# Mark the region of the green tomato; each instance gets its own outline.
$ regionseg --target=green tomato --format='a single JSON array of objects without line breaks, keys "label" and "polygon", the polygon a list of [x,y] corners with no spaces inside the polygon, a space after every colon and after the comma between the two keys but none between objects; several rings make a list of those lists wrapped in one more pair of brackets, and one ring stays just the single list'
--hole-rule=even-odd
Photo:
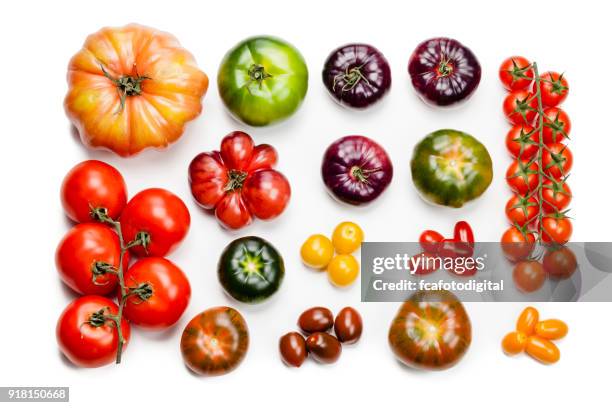
[{"label": "green tomato", "polygon": [[265,126],[287,118],[299,108],[306,94],[308,85],[308,71],[304,59],[297,49],[288,43],[278,38],[262,36],[247,39],[238,44],[227,53],[222,62],[218,74],[218,87],[221,98],[228,109],[237,118],[250,126]]},{"label": "green tomato", "polygon": [[470,135],[456,130],[442,129],[429,134],[415,146],[411,162],[411,169],[413,182],[420,193],[426,200],[436,204],[457,208],[462,207],[465,203],[481,196],[491,183],[493,174],[491,158],[485,146],[476,139]]},{"label": "green tomato", "polygon": [[258,303],[270,297],[279,289],[284,277],[284,261],[280,254],[270,243],[263,239],[255,236],[249,236],[234,240],[224,249],[218,264],[218,277],[222,286],[228,294],[237,300],[248,303]]}]

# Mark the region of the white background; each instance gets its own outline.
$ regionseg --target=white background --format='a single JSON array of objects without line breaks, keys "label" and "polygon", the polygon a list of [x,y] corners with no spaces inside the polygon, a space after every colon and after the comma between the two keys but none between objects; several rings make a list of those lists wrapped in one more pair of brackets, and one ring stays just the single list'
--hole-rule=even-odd
[{"label": "white background", "polygon": [[[466,406],[545,405],[555,400],[566,405],[609,398],[609,353],[611,304],[540,304],[541,316],[563,318],[570,326],[570,335],[559,343],[563,357],[555,366],[543,366],[526,357],[508,358],[500,351],[500,340],[512,327],[524,304],[466,304],[473,326],[473,343],[463,361],[451,370],[436,373],[411,371],[398,364],[387,346],[387,330],[398,304],[359,304],[359,285],[341,291],[328,284],[326,276],[307,269],[300,264],[298,247],[309,234],[330,232],[337,223],[348,218],[360,224],[371,241],[413,241],[427,227],[450,235],[455,220],[469,219],[478,240],[498,240],[505,227],[503,207],[509,195],[502,176],[510,162],[503,144],[508,127],[501,114],[503,92],[496,75],[501,59],[517,53],[538,61],[541,69],[565,71],[572,90],[564,107],[573,119],[571,148],[575,157],[574,176],[569,180],[573,191],[574,241],[609,240],[609,154],[612,144],[608,125],[611,66],[609,10],[605,2],[597,11],[586,2],[501,2],[433,1],[400,6],[390,1],[351,2],[230,1],[186,3],[176,0],[132,2],[107,0],[102,2],[17,1],[0,5],[1,82],[1,127],[2,220],[0,385],[71,386],[71,401],[78,406],[104,406],[152,401],[161,404],[304,406],[319,403],[325,406],[447,404]],[[186,271],[194,293],[188,309],[176,329],[155,334],[135,330],[121,366],[77,370],[59,356],[54,333],[57,316],[73,296],[58,280],[53,261],[56,244],[70,226],[61,211],[58,195],[60,182],[69,168],[88,157],[105,160],[123,172],[131,195],[146,187],[165,187],[182,197],[190,209],[193,224],[185,242],[170,258]],[[202,115],[192,123],[180,141],[164,152],[149,151],[129,160],[107,153],[85,149],[71,131],[62,107],[67,61],[79,49],[87,35],[106,25],[120,25],[135,21],[174,33],[212,80]],[[187,163],[199,152],[215,149],[226,132],[245,128],[226,115],[216,89],[216,70],[225,52],[238,41],[253,34],[274,34],[292,42],[304,55],[311,74],[308,94],[301,110],[287,122],[267,129],[246,129],[258,143],[272,143],[280,153],[279,169],[289,178],[293,191],[290,206],[280,219],[270,223],[258,222],[238,234],[224,231],[192,202],[186,178]],[[473,204],[460,210],[434,208],[419,200],[410,179],[409,161],[414,144],[429,132],[447,126],[471,133],[487,146],[494,160],[495,177],[487,193]],[[406,70],[408,56],[421,40],[440,35],[455,37],[475,51],[484,70],[480,87],[468,104],[454,110],[429,109],[413,93]],[[325,193],[319,172],[321,156],[328,144],[341,136],[358,133],[374,138],[387,149],[396,168],[393,183],[383,196],[367,209],[338,205]],[[242,311],[250,327],[251,345],[244,363],[230,375],[214,378],[192,376],[182,363],[178,345],[182,328],[193,315],[215,305],[231,305]],[[325,367],[308,360],[299,370],[283,366],[276,351],[279,335],[294,329],[298,313],[312,305],[325,305],[337,311],[344,305],[354,305],[362,312],[366,330],[358,345],[346,348],[337,364]],[[216,280],[216,262],[223,247],[231,240],[246,233],[262,236],[274,243],[285,258],[287,269],[283,289],[269,302],[256,308],[238,304],[224,296]],[[335,105],[321,84],[320,71],[327,54],[338,45],[354,41],[368,42],[381,49],[391,63],[393,82],[391,93],[377,106],[366,112],[347,111]]]}]

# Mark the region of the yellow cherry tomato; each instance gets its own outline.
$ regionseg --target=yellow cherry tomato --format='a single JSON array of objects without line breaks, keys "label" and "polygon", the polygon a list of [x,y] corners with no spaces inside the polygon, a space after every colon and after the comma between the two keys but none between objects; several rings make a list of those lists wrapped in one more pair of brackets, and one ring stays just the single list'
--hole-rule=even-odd
[{"label": "yellow cherry tomato", "polygon": [[502,341],[502,347],[504,352],[509,355],[515,355],[520,353],[524,350],[526,345],[527,337],[524,333],[515,331],[507,334]]},{"label": "yellow cherry tomato", "polygon": [[525,334],[528,336],[534,334],[535,327],[538,322],[539,318],[539,314],[536,308],[530,307],[526,307],[523,311],[519,317],[516,326],[516,330]]},{"label": "yellow cherry tomato", "polygon": [[312,268],[319,269],[324,269],[330,262],[334,253],[332,243],[329,238],[321,234],[316,234],[310,236],[302,245],[300,252],[303,263]]},{"label": "yellow cherry tomato", "polygon": [[541,363],[548,364],[556,363],[560,358],[560,352],[556,345],[549,340],[536,336],[532,336],[527,338],[525,351],[530,356]]},{"label": "yellow cherry tomato", "polygon": [[556,319],[549,319],[538,322],[535,326],[535,332],[539,337],[550,340],[555,340],[563,338],[567,334],[568,330],[567,324],[560,320]]},{"label": "yellow cherry tomato", "polygon": [[327,268],[327,271],[329,279],[334,285],[342,287],[352,284],[358,276],[359,272],[359,264],[355,257],[349,254],[341,254],[334,257],[329,264]]},{"label": "yellow cherry tomato", "polygon": [[350,254],[356,251],[360,246],[364,238],[364,234],[361,228],[356,224],[352,222],[341,222],[334,230],[332,236],[332,242],[335,249],[338,254]]}]

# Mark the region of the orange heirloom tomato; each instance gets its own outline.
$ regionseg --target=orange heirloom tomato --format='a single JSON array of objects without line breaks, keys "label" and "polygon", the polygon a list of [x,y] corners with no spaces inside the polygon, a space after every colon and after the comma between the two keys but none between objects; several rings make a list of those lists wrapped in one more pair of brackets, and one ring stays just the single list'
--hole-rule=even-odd
[{"label": "orange heirloom tomato", "polygon": [[502,341],[502,347],[505,353],[509,355],[515,355],[520,353],[525,350],[526,343],[527,337],[524,333],[520,332],[511,332],[504,337]]},{"label": "orange heirloom tomato", "polygon": [[516,326],[516,330],[525,334],[528,336],[534,334],[535,328],[538,322],[539,318],[539,314],[536,308],[530,307],[526,307],[523,311],[519,317]]},{"label": "orange heirloom tomato", "polygon": [[69,89],[64,102],[67,115],[77,129],[84,144],[91,147],[109,149],[121,156],[131,156],[148,147],[163,148],[175,141],[182,135],[185,123],[197,117],[202,109],[201,100],[208,88],[208,79],[205,73],[199,70],[192,55],[180,45],[172,35],[144,26],[132,24],[118,28],[104,28],[88,37],[82,49],[74,55],[69,64],[67,77]]},{"label": "orange heirloom tomato", "polygon": [[540,362],[545,364],[549,364],[556,363],[560,358],[560,352],[556,345],[550,341],[546,339],[542,338],[538,336],[532,336],[527,339],[526,344],[525,350],[528,355]]},{"label": "orange heirloom tomato", "polygon": [[535,332],[539,337],[550,340],[557,340],[563,338],[567,334],[568,330],[567,324],[560,320],[556,319],[549,319],[540,322],[536,324],[535,328]]}]

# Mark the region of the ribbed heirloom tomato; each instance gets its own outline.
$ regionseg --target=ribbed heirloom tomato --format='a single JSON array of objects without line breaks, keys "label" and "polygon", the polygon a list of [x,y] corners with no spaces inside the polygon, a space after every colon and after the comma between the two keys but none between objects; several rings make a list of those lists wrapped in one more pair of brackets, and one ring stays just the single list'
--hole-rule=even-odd
[{"label": "ribbed heirloom tomato", "polygon": [[175,141],[182,135],[186,123],[199,115],[202,109],[201,100],[208,88],[208,77],[197,66],[192,55],[184,49],[172,35],[139,25],[132,24],[118,28],[104,28],[88,37],[82,49],[71,59],[68,69],[68,91],[64,103],[67,115],[78,130],[82,141],[88,146],[108,149],[122,156],[131,156],[148,147],[162,148]]}]

